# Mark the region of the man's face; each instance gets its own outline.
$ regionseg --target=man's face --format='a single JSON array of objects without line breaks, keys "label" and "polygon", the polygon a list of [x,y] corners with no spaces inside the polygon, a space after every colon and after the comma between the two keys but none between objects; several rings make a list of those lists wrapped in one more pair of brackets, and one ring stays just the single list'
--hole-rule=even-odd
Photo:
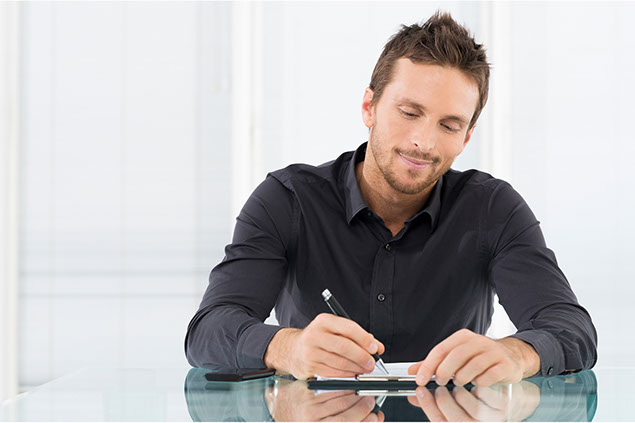
[{"label": "man's face", "polygon": [[390,187],[401,194],[418,194],[430,186],[448,170],[456,157],[462,152],[472,133],[468,126],[477,105],[479,95],[477,83],[457,69],[430,64],[415,64],[405,57],[397,61],[392,80],[385,88],[380,99],[373,107],[369,107],[372,91],[368,88],[364,96],[363,113],[364,122],[370,129],[369,146],[376,165]]}]

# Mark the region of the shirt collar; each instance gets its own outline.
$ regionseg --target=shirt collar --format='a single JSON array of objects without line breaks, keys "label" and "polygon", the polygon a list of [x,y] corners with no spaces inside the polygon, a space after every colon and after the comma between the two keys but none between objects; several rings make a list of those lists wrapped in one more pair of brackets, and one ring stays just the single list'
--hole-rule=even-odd
[{"label": "shirt collar", "polygon": [[353,218],[361,211],[368,208],[368,206],[362,196],[356,176],[355,165],[364,160],[366,151],[367,141],[357,148],[352,157],[348,165],[345,175],[345,181],[346,212],[347,222],[350,224]]},{"label": "shirt collar", "polygon": [[[345,182],[346,212],[347,222],[350,224],[355,216],[361,211],[369,208],[362,196],[356,176],[355,165],[364,160],[367,146],[367,141],[356,149],[349,163],[345,173]],[[415,220],[425,213],[429,215],[431,219],[431,227],[434,232],[436,228],[441,207],[441,194],[444,176],[442,176],[437,182],[435,187],[427,204],[422,210],[406,221],[408,223]]]}]

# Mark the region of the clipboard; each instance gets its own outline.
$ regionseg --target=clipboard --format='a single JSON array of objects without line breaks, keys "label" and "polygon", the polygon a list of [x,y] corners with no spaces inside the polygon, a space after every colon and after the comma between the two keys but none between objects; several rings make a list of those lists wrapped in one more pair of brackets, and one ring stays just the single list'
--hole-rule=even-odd
[{"label": "clipboard", "polygon": [[[416,375],[359,375],[352,379],[326,379],[322,380],[316,379],[309,379],[307,382],[308,388],[314,390],[353,390],[359,392],[373,391],[375,393],[381,392],[383,394],[392,392],[404,395],[413,394],[418,387],[415,379]],[[426,386],[427,389],[435,389],[440,386],[434,381],[430,381]],[[451,381],[444,385],[448,388],[452,388],[455,386]],[[469,383],[463,386],[469,390],[472,388],[473,384]]]}]

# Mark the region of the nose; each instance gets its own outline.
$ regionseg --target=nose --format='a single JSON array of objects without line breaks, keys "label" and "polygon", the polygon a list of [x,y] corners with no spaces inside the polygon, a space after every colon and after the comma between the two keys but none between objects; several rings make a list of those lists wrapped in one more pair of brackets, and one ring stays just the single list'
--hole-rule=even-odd
[{"label": "nose", "polygon": [[431,122],[425,122],[418,126],[411,135],[410,139],[413,146],[422,152],[428,152],[433,150],[436,146],[436,135],[434,129],[432,126]]}]

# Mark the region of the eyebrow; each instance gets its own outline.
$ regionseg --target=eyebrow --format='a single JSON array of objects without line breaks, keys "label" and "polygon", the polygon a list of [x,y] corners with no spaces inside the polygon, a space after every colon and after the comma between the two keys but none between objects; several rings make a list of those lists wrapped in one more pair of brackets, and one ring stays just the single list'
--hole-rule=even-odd
[{"label": "eyebrow", "polygon": [[[397,102],[397,105],[400,106],[402,105],[411,107],[419,110],[425,112],[426,108],[422,105],[418,103],[413,100],[405,98]],[[466,125],[468,124],[468,119],[461,115],[446,115],[441,119],[448,120],[452,120],[460,123]]]}]

